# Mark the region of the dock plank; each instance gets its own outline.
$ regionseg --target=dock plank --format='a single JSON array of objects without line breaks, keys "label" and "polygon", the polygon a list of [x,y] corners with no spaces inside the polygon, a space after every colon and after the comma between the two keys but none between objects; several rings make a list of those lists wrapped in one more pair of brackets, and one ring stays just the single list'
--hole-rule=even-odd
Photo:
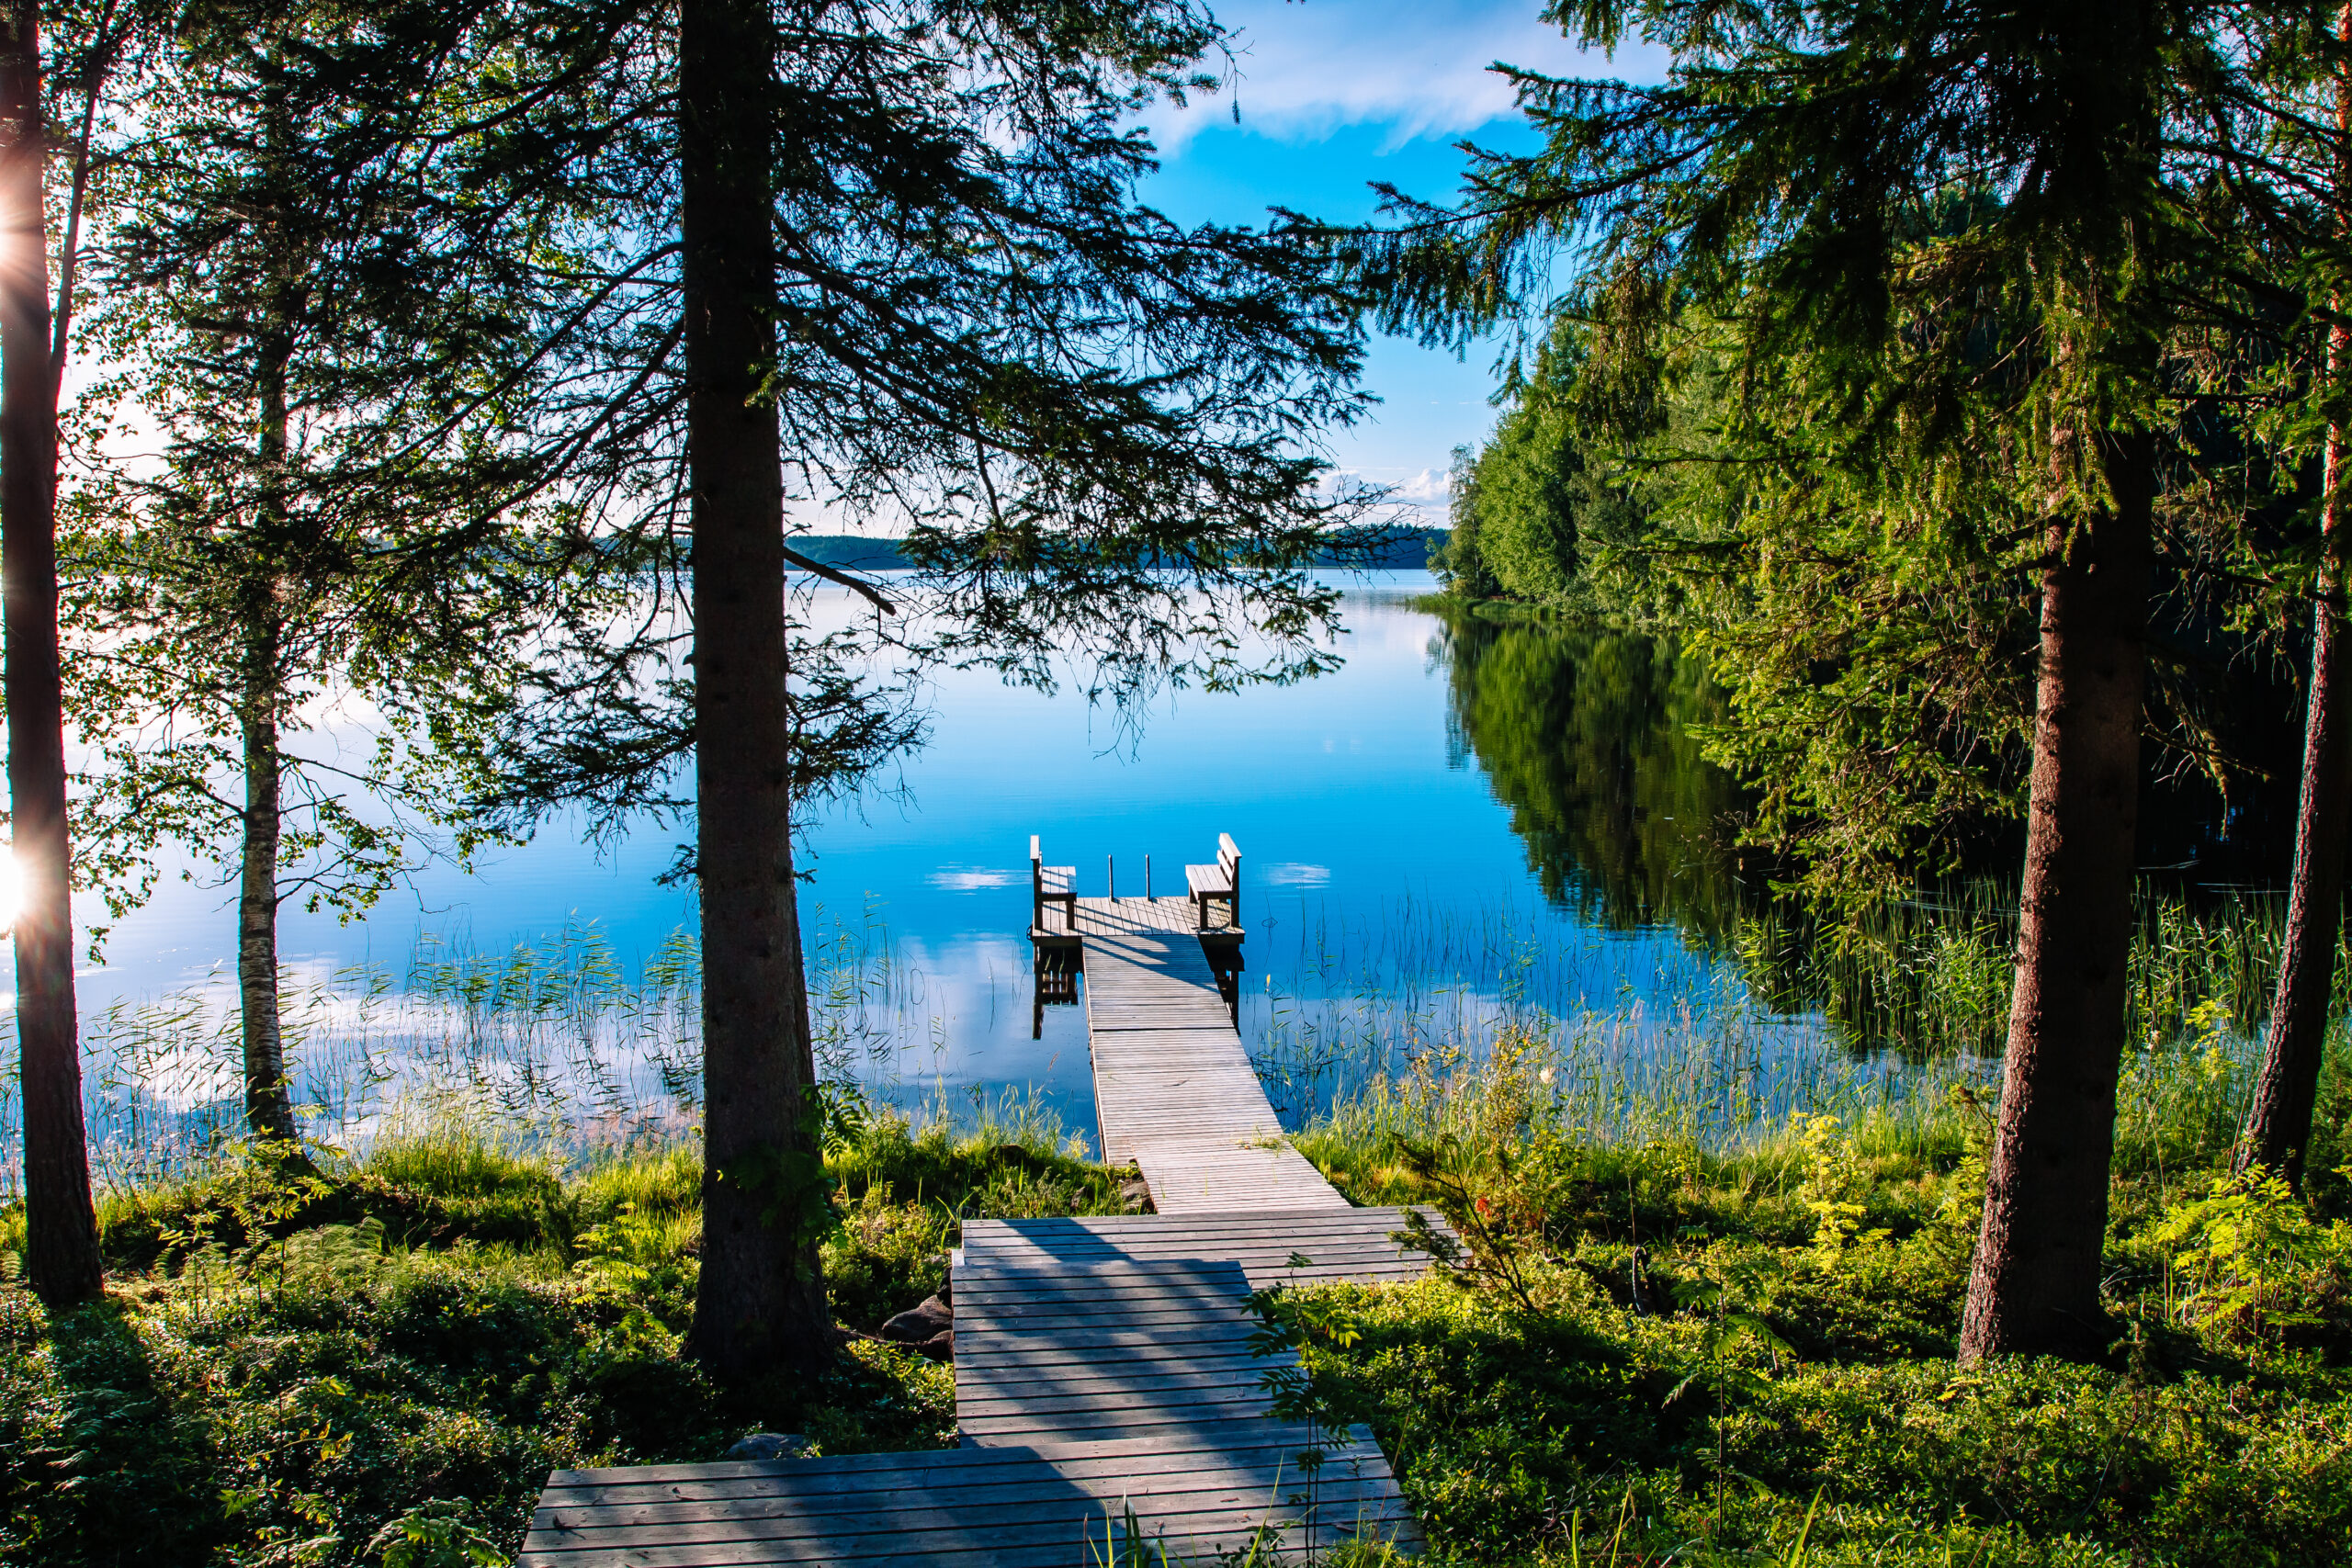
[{"label": "dock plank", "polygon": [[1345,1207],[1346,1201],[1287,1141],[1236,1030],[1185,898],[1080,899],[1075,911],[1101,1142],[1106,1160],[1137,1164],[1159,1213]]}]

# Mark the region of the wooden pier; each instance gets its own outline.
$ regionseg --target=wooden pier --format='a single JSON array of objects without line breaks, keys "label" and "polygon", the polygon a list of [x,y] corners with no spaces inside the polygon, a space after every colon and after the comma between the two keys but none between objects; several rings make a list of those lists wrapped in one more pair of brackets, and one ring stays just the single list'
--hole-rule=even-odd
[{"label": "wooden pier", "polygon": [[1129,1519],[1155,1558],[1204,1562],[1258,1545],[1261,1561],[1295,1561],[1363,1534],[1414,1550],[1419,1531],[1369,1432],[1319,1433],[1272,1416],[1265,1379],[1290,1359],[1252,1354],[1248,1294],[1282,1282],[1409,1280],[1427,1260],[1397,1246],[1402,1211],[1352,1208],[1286,1140],[1241,1045],[1230,983],[1239,965],[1238,854],[1228,839],[1222,923],[1199,897],[1082,898],[1032,852],[1039,1003],[1075,999],[1064,977],[1081,975],[1104,1158],[1139,1167],[1157,1213],[1134,1216],[967,1222],[952,1269],[958,1449],[921,1452],[558,1472],[550,1476],[519,1562],[531,1568],[738,1568],[789,1563],[951,1563],[974,1568],[1091,1568],[1124,1558]]},{"label": "wooden pier", "polygon": [[[1080,944],[1101,1145],[1106,1162],[1138,1166],[1159,1214],[1344,1207],[1348,1202],[1289,1145],[1250,1062],[1187,898],[1078,899],[1068,933]],[[1215,931],[1215,940],[1238,948],[1238,928]]]}]

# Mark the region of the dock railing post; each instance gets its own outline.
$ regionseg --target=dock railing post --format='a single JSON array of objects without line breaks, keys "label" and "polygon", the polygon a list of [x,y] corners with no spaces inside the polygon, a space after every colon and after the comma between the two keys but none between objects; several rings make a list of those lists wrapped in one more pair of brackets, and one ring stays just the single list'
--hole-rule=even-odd
[{"label": "dock railing post", "polygon": [[1153,897],[1150,856],[1147,853],[1144,859],[1144,898],[1148,905]]},{"label": "dock railing post", "polygon": [[1114,856],[1106,854],[1106,897],[1109,901],[1116,902],[1114,865]]}]

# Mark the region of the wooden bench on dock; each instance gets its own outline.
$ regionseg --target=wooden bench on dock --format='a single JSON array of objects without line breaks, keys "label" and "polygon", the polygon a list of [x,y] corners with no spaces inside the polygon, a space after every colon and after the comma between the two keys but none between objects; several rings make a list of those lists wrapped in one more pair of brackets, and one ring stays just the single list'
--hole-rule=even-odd
[{"label": "wooden bench on dock", "polygon": [[1226,925],[1239,926],[1238,894],[1241,856],[1230,834],[1219,833],[1219,852],[1215,864],[1185,866],[1188,893],[1195,907],[1199,929],[1209,930],[1208,908],[1212,901],[1222,900],[1226,906]]},{"label": "wooden bench on dock", "polygon": [[1047,904],[1059,903],[1065,911],[1065,930],[1076,930],[1077,896],[1074,866],[1046,866],[1043,864],[1039,836],[1033,835],[1030,841],[1030,856],[1033,876],[1033,931],[1045,930],[1044,915]]}]

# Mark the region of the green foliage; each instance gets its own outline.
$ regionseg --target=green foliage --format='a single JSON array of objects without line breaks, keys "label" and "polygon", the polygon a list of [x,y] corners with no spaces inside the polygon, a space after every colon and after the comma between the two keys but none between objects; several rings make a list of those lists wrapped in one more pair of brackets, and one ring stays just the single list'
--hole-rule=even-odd
[{"label": "green foliage", "polygon": [[2283,1178],[2256,1167],[2213,1178],[2204,1197],[2174,1202],[2148,1233],[2149,1243],[2168,1252],[2180,1296],[2178,1312],[2190,1325],[2233,1343],[2257,1347],[2286,1330],[2324,1328],[2331,1319],[2330,1308],[2342,1308],[2352,1282],[2352,1223],[2318,1224]]},{"label": "green foliage", "polygon": [[826,1245],[823,1257],[824,1275],[836,1315],[852,1327],[869,1333],[876,1331],[887,1318],[944,1289],[948,1283],[945,1254],[953,1243],[954,1217],[944,1205],[893,1202],[893,1184],[884,1181],[869,1185],[844,1215],[842,1232]]},{"label": "green foliage", "polygon": [[1849,1247],[1872,1246],[1887,1239],[1887,1229],[1862,1229],[1869,1210],[1861,1199],[1867,1195],[1871,1175],[1850,1144],[1840,1135],[1837,1117],[1800,1111],[1792,1114],[1792,1126],[1806,1156],[1806,1173],[1795,1197],[1815,1219],[1812,1255],[1817,1268],[1837,1269]]},{"label": "green foliage", "polygon": [[[509,685],[518,652],[566,609],[616,603],[528,503],[533,396],[546,385],[531,327],[538,289],[566,265],[542,207],[447,180],[446,147],[508,20],[419,5],[258,6],[230,2],[141,25],[127,64],[96,104],[100,176],[90,189],[96,307],[82,335],[91,371],[72,419],[84,458],[61,508],[69,709],[86,741],[84,867],[119,912],[145,894],[167,840],[218,861],[256,856],[255,908],[272,914],[287,899],[359,915],[433,847],[467,855],[492,834],[465,806],[463,783],[481,738],[470,706]],[[322,751],[310,738],[317,712],[356,693],[368,703],[373,743]],[[146,432],[138,461],[121,461],[119,434]]]},{"label": "green foliage", "polygon": [[[1963,1372],[1951,1359],[1966,1268],[1938,1225],[1946,1185],[1886,1167],[1836,1129],[1807,1122],[1784,1197],[1737,1163],[1700,1171],[1668,1151],[1648,1153],[1682,1190],[1681,1222],[1643,1242],[1645,1267],[1629,1276],[1623,1224],[1566,1224],[1550,1214],[1528,1273],[1535,1311],[1503,1286],[1468,1289],[1440,1280],[1386,1290],[1331,1285],[1272,1296],[1324,1408],[1372,1423],[1442,1559],[1473,1562],[1641,1561],[1941,1563],[1946,1562],[2223,1564],[2326,1561],[2352,1528],[2352,1359],[2276,1348],[2250,1358],[2223,1322],[2199,1328],[2170,1314],[2160,1281],[2134,1288],[2128,1261],[2156,1232],[2120,1239],[2125,1335],[2111,1367],[2007,1361]],[[1826,1191],[1842,1193],[1829,1217],[1841,1236],[1854,1203],[1888,1235],[1824,1252],[1815,1218]],[[2342,1294],[2298,1292],[2340,1337],[2352,1320]],[[1347,1323],[1350,1337],[1309,1333],[1311,1314]]]},{"label": "green foliage", "polygon": [[[699,1159],[690,1147],[592,1164],[576,1174],[441,1130],[307,1173],[234,1150],[175,1182],[111,1197],[107,1241],[118,1280],[102,1306],[52,1321],[0,1267],[0,1553],[30,1565],[111,1564],[145,1553],[164,1561],[475,1568],[512,1553],[548,1468],[712,1459],[746,1429],[796,1429],[829,1452],[934,1447],[954,1440],[953,1373],[899,1348],[856,1340],[812,1386],[720,1391],[684,1354],[700,1247]],[[1038,1192],[1072,1161],[876,1121],[862,1132],[845,1226],[825,1247],[838,1314],[865,1329],[939,1288],[957,1213]],[[893,1181],[959,1175],[947,1202],[893,1204]],[[1048,1167],[1009,1185],[1005,1168],[1034,1160]],[[0,1224],[12,1266],[21,1233]],[[1108,1173],[1086,1190],[1117,1196]]]},{"label": "green foliage", "polygon": [[507,1560],[483,1533],[468,1522],[469,1504],[468,1499],[431,1500],[381,1528],[369,1543],[386,1568],[504,1568]]},{"label": "green foliage", "polygon": [[[1430,1045],[1410,1072],[1374,1084],[1295,1140],[1360,1201],[1422,1202],[1444,1211],[1455,1234],[1416,1238],[1462,1270],[1398,1290],[1323,1286],[1265,1298],[1307,1373],[1294,1405],[1374,1427],[1442,1560],[1487,1562],[1619,1562],[2099,1564],[2329,1562],[2352,1532],[2352,1267],[2328,1177],[2313,1209],[2270,1179],[2226,1174],[2256,1044],[2234,1021],[2237,999],[2264,990],[2267,942],[2250,903],[2197,915],[2153,900],[2132,957],[2139,1046],[2126,1058],[2106,1276],[2118,1337],[2100,1365],[2006,1361],[1963,1371],[1953,1354],[1984,1188],[1991,1086],[1963,1073],[1792,1083],[1798,1109],[1713,1124],[1702,1111],[1763,1066],[1719,1018],[1711,1050],[1684,1056],[1665,1038],[1661,1080],[1600,1077],[1575,1023],[1532,1014]],[[2005,1010],[2006,988],[1948,988],[1937,1008]],[[1898,951],[1932,953],[1938,916],[1923,909]],[[1951,1016],[1934,1025],[1943,1038],[1969,1038],[1981,1020]],[[2342,1136],[2341,1096],[2322,1116],[2324,1139]],[[1965,933],[1970,910],[1940,916]]]}]

